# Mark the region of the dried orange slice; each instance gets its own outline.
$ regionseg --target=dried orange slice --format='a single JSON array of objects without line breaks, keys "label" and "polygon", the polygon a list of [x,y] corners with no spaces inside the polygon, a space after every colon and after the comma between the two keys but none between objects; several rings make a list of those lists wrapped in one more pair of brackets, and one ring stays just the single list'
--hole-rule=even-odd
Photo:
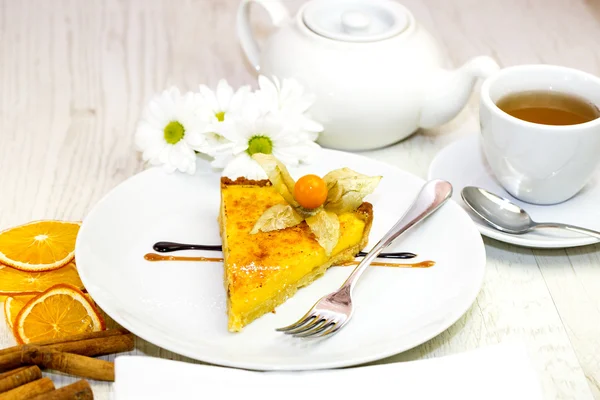
[{"label": "dried orange slice", "polygon": [[[13,329],[14,323],[18,314],[23,307],[30,301],[38,295],[21,295],[19,296],[5,296],[4,306],[4,310],[6,321],[11,330]],[[93,304],[95,305],[95,303],[89,294],[85,293],[85,297]]]},{"label": "dried orange slice", "polygon": [[21,309],[14,322],[13,330],[15,337],[20,344],[63,337],[88,332],[104,330],[105,326],[104,320],[96,308],[79,289],[71,285],[65,284],[58,284],[32,299]]},{"label": "dried orange slice", "polygon": [[21,309],[32,299],[37,295],[25,295],[23,296],[17,296],[13,297],[9,296],[5,298],[4,305],[4,310],[6,321],[10,328],[12,329],[17,316]]},{"label": "dried orange slice", "polygon": [[76,237],[80,227],[80,222],[72,222],[49,220],[35,221],[0,232],[0,262],[18,269],[29,271],[46,271],[59,268],[73,260]]},{"label": "dried orange slice", "polygon": [[29,294],[38,294],[57,284],[62,283],[70,284],[80,289],[84,288],[79,276],[74,262],[72,262],[56,270],[44,272],[29,272],[20,270],[6,266],[0,266],[0,295],[7,295],[11,296]]}]

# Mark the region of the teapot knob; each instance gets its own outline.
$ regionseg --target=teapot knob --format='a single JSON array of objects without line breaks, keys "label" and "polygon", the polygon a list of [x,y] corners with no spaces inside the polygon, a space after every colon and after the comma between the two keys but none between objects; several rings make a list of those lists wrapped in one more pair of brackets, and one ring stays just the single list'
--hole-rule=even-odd
[{"label": "teapot knob", "polygon": [[359,11],[348,11],[341,14],[342,27],[345,32],[348,33],[362,32],[369,28],[370,23],[371,25],[371,20],[369,16]]}]

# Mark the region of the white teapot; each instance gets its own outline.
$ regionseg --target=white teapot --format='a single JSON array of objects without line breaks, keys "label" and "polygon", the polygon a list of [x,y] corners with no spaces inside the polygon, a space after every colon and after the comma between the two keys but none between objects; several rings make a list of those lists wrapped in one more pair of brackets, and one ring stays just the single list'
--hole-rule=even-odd
[{"label": "white teapot", "polygon": [[[325,126],[318,140],[322,146],[347,150],[366,150],[388,145],[406,138],[419,128],[430,128],[448,122],[457,115],[466,103],[477,78],[484,78],[500,70],[497,63],[489,57],[482,56],[472,59],[456,70],[446,70],[442,68],[444,61],[440,49],[430,34],[417,23],[409,10],[393,0],[312,0],[303,5],[295,17],[291,17],[280,0],[243,0],[238,10],[237,20],[238,36],[249,62],[263,75],[297,79],[316,95],[316,100],[310,111],[312,117]],[[249,10],[252,3],[260,4],[269,14],[273,24],[278,28],[266,41],[260,50],[253,35],[249,21]]]}]

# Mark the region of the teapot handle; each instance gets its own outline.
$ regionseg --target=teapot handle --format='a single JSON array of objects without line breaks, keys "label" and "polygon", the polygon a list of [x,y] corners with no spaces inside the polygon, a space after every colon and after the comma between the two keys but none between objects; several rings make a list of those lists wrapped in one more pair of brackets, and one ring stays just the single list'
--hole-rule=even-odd
[{"label": "teapot handle", "polygon": [[248,60],[258,72],[260,70],[260,50],[251,28],[250,21],[250,6],[253,2],[261,5],[268,13],[274,26],[278,27],[290,17],[287,8],[278,0],[243,0],[238,8],[237,17],[237,33],[243,50]]}]

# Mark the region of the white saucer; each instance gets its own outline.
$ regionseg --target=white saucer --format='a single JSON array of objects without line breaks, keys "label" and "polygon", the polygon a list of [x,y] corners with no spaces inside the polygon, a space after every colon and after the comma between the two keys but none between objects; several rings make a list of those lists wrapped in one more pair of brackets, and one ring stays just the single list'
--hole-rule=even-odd
[{"label": "white saucer", "polygon": [[468,209],[461,197],[461,190],[466,186],[476,186],[481,187],[508,199],[517,204],[527,211],[536,222],[558,222],[571,224],[600,231],[600,170],[581,192],[569,200],[560,204],[543,206],[526,203],[516,199],[506,192],[495,178],[486,160],[480,145],[479,134],[473,134],[450,145],[440,151],[431,164],[429,170],[428,177],[448,180],[454,187],[454,200],[467,210],[482,234],[489,237],[505,242],[527,247],[540,248],[560,248],[573,247],[597,243],[598,239],[561,230],[549,229],[540,230],[522,235],[514,235],[501,232],[492,228],[480,218]]}]

